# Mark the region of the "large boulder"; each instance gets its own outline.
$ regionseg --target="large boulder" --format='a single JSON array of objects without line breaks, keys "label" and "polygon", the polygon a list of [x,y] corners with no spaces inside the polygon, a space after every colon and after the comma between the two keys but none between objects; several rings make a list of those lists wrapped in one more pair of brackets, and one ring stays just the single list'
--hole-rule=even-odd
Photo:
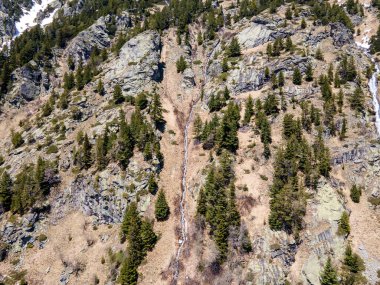
[{"label": "large boulder", "polygon": [[266,21],[264,25],[262,21],[257,20],[257,21],[251,23],[249,27],[246,28],[237,34],[237,38],[240,44],[245,48],[251,48],[256,47],[270,41],[274,40],[278,38],[284,38],[291,34],[290,32],[283,29],[277,29],[270,23]]},{"label": "large boulder", "polygon": [[121,49],[118,57],[107,65],[104,67],[104,83],[109,88],[113,88],[117,83],[121,86],[124,94],[129,95],[135,95],[151,86],[153,82],[159,82],[162,78],[162,69],[160,65],[161,39],[159,34],[154,31],[146,31],[129,40]]},{"label": "large boulder", "polygon": [[104,17],[102,17],[97,20],[97,22],[85,30],[81,32],[72,40],[70,42],[65,51],[64,55],[67,57],[71,56],[76,63],[86,61],[90,57],[91,53],[96,46],[99,49],[103,49],[109,47],[111,41],[109,37]]},{"label": "large boulder", "polygon": [[34,61],[31,62],[15,70],[11,75],[12,81],[13,86],[9,93],[6,97],[6,100],[12,104],[12,105],[19,106],[23,103],[31,101],[38,97],[43,89],[49,89],[48,77],[45,76]]}]

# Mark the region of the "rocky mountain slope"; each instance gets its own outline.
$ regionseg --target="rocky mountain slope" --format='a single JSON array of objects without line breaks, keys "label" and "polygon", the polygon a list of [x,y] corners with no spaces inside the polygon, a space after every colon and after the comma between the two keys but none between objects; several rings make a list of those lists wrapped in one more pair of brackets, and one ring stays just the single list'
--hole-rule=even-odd
[{"label": "rocky mountain slope", "polygon": [[[380,121],[377,79],[379,72],[376,44],[380,37],[378,30],[378,4],[352,1],[333,3],[324,2],[264,3],[253,1],[200,2],[191,0],[164,2],[83,1],[21,2],[11,13],[8,2],[0,3],[3,26],[0,34],[3,44],[18,35],[1,53],[0,179],[0,284],[380,284],[379,218],[380,190]],[[44,25],[16,31],[20,19],[34,4],[44,7],[33,22]]]}]

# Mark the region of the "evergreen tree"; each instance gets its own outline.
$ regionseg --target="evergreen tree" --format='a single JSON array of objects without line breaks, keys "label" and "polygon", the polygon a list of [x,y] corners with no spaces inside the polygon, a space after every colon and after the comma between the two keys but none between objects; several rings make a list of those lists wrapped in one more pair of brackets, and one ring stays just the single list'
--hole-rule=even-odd
[{"label": "evergreen tree", "polygon": [[194,136],[196,140],[200,141],[203,129],[203,123],[199,115],[198,113],[194,121],[194,128],[193,126],[194,132]]},{"label": "evergreen tree", "polygon": [[99,79],[98,82],[96,90],[97,93],[102,96],[104,95],[104,87],[103,83],[101,79]]},{"label": "evergreen tree", "polygon": [[318,47],[315,54],[315,58],[318,60],[323,61],[324,59],[323,54],[320,48]]},{"label": "evergreen tree", "polygon": [[198,196],[197,205],[197,214],[203,216],[207,215],[206,214],[207,208],[207,199],[206,194],[203,188],[201,188]]},{"label": "evergreen tree", "polygon": [[12,180],[9,174],[5,171],[4,171],[1,178],[0,185],[0,212],[5,212],[10,210],[12,195],[11,188],[12,190]]},{"label": "evergreen tree", "polygon": [[157,192],[158,186],[157,182],[156,182],[154,174],[152,173],[149,177],[148,184],[148,188],[149,192],[153,195]]},{"label": "evergreen tree", "polygon": [[170,213],[170,210],[165,197],[163,190],[160,190],[158,196],[155,206],[155,215],[157,220],[159,221],[163,221],[167,219]]},{"label": "evergreen tree", "polygon": [[125,114],[122,110],[120,113],[119,122],[119,129],[118,148],[117,157],[119,161],[122,168],[126,169],[129,163],[129,161],[132,157],[135,143],[133,135],[131,128],[127,123],[125,120]]},{"label": "evergreen tree", "polygon": [[351,233],[350,232],[349,216],[348,213],[346,211],[344,211],[341,216],[340,221],[339,219],[338,234],[341,235],[347,236]]},{"label": "evergreen tree", "polygon": [[183,73],[187,67],[187,63],[184,57],[181,55],[179,59],[178,59],[176,63],[177,73]]},{"label": "evergreen tree", "polygon": [[333,268],[330,257],[328,257],[327,261],[321,274],[320,279],[321,285],[338,285],[339,283],[336,270]]},{"label": "evergreen tree", "polygon": [[305,29],[307,25],[305,20],[303,17],[301,21],[301,27],[300,25],[301,29]]},{"label": "evergreen tree", "polygon": [[346,118],[343,118],[343,120],[341,130],[339,135],[339,139],[342,140],[344,140],[346,138],[347,126],[347,122]]},{"label": "evergreen tree", "polygon": [[305,80],[309,82],[313,81],[313,69],[311,64],[310,62],[307,66],[305,77]]},{"label": "evergreen tree", "polygon": [[144,255],[149,251],[153,250],[158,238],[153,229],[153,226],[151,222],[147,220],[143,220],[141,226],[141,230],[140,234],[143,245],[143,249]]},{"label": "evergreen tree", "polygon": [[121,86],[117,84],[116,86],[115,84],[113,95],[113,100],[114,104],[119,104],[123,103],[125,99],[122,93],[122,91]]},{"label": "evergreen tree", "polygon": [[301,72],[297,66],[294,70],[293,75],[293,84],[297,85],[301,85],[302,83],[302,77]]},{"label": "evergreen tree", "polygon": [[236,201],[235,186],[232,182],[229,188],[230,192],[228,206],[228,224],[236,227],[240,226],[240,214],[237,208]]},{"label": "evergreen tree", "polygon": [[290,36],[287,36],[286,39],[285,50],[287,51],[291,51],[293,48],[293,44]]},{"label": "evergreen tree", "polygon": [[244,125],[248,125],[250,121],[252,116],[253,116],[253,101],[251,96],[249,96],[246,105],[245,112],[243,122]]},{"label": "evergreen tree", "polygon": [[281,87],[283,87],[285,83],[285,80],[283,71],[281,71],[279,72],[278,81],[278,85]]},{"label": "evergreen tree", "polygon": [[356,185],[355,183],[351,188],[350,190],[350,194],[351,200],[355,203],[359,203],[360,201],[360,197],[362,193],[362,191],[361,187]]},{"label": "evergreen tree", "polygon": [[356,88],[353,95],[351,96],[350,101],[350,105],[352,109],[358,112],[363,113],[364,111],[364,106],[365,100],[363,91],[360,86]]},{"label": "evergreen tree", "polygon": [[120,234],[121,240],[123,243],[125,240],[129,235],[132,224],[138,222],[139,218],[139,215],[137,209],[137,205],[134,201],[127,206],[127,207],[124,214],[123,220],[121,226],[121,230]]},{"label": "evergreen tree", "polygon": [[150,112],[151,117],[156,126],[156,127],[165,122],[164,118],[163,117],[163,110],[159,95],[156,93],[154,93],[153,97],[152,104]]},{"label": "evergreen tree", "polygon": [[76,85],[76,86],[78,90],[82,90],[84,86],[83,69],[83,67],[81,63],[80,63],[77,69],[75,77]]},{"label": "evergreen tree", "polygon": [[89,141],[87,134],[84,137],[84,139],[82,149],[82,161],[81,159],[82,166],[83,168],[88,169],[90,168],[92,164],[92,160],[91,151],[92,147]]},{"label": "evergreen tree", "polygon": [[237,38],[235,36],[231,41],[227,51],[228,56],[231,57],[237,57],[241,55],[241,50],[240,45]]},{"label": "evergreen tree", "polygon": [[288,7],[285,13],[285,17],[287,20],[291,20],[292,18],[292,9],[291,11],[290,7]]}]

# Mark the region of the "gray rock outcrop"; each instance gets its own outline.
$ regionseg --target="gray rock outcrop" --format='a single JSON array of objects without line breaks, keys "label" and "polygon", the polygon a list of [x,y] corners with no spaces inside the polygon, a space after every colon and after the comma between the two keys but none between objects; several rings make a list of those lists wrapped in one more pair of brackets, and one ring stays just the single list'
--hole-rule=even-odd
[{"label": "gray rock outcrop", "polygon": [[121,49],[119,56],[105,67],[104,82],[107,87],[112,88],[117,84],[121,86],[124,94],[129,95],[135,95],[148,88],[155,82],[160,81],[162,77],[162,69],[160,65],[161,39],[159,34],[154,31],[146,31],[129,40]]},{"label": "gray rock outcrop", "polygon": [[103,49],[109,47],[111,41],[108,34],[106,24],[103,16],[94,24],[85,30],[81,32],[72,40],[70,42],[66,49],[64,54],[66,57],[71,56],[77,65],[80,62],[86,61],[90,56],[93,49],[96,47],[99,49]]}]

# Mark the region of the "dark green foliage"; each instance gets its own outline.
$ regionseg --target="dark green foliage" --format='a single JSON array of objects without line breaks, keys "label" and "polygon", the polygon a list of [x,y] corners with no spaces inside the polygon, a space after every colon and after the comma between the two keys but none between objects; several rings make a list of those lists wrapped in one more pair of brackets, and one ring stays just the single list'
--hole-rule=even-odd
[{"label": "dark green foliage", "polygon": [[92,153],[92,146],[87,135],[87,133],[84,137],[83,143],[80,155],[81,155],[80,158],[79,164],[85,169],[89,169],[91,166],[93,161],[91,151]]},{"label": "dark green foliage", "polygon": [[290,7],[289,6],[286,10],[285,14],[285,18],[288,20],[291,20],[293,15],[292,16],[292,11]]},{"label": "dark green foliage", "polygon": [[165,195],[163,191],[164,190],[160,190],[158,194],[157,200],[155,206],[155,216],[158,221],[163,221],[167,219],[169,217],[170,211],[169,207],[167,203]]},{"label": "dark green foliage", "polygon": [[113,100],[114,104],[120,104],[124,102],[125,100],[124,95],[123,97],[121,86],[119,85],[115,85],[114,87],[113,96]]},{"label": "dark green foliage", "polygon": [[25,166],[20,173],[17,174],[12,189],[12,194],[11,211],[15,213],[24,214],[29,209],[35,206],[36,202],[42,202],[49,193],[51,187],[59,182],[53,178],[57,171],[56,166],[43,160],[42,158],[38,158],[37,165],[32,164]]},{"label": "dark green foliage", "polygon": [[344,84],[345,83],[349,81],[353,81],[356,79],[357,75],[357,73],[355,63],[353,56],[348,57],[344,55],[339,65],[339,68],[340,82]]},{"label": "dark green foliage", "polygon": [[228,105],[223,117],[220,123],[220,126],[217,131],[216,138],[216,144],[219,152],[223,149],[229,150],[231,152],[235,152],[238,148],[239,143],[237,133],[239,125],[240,116],[239,107],[235,103],[231,102]]},{"label": "dark green foliage", "polygon": [[17,148],[23,145],[24,143],[24,139],[22,138],[22,134],[19,132],[14,132],[12,129],[11,134],[11,140],[14,147],[15,148]]},{"label": "dark green foliage", "polygon": [[141,110],[143,110],[148,106],[148,102],[147,95],[145,92],[142,92],[137,95],[135,99],[135,106]]},{"label": "dark green foliage", "polygon": [[133,223],[137,223],[138,221],[138,219],[137,204],[134,202],[128,205],[125,212],[124,217],[122,222],[120,235],[122,242],[129,236],[130,230],[131,227]]},{"label": "dark green foliage", "polygon": [[294,70],[293,75],[293,84],[297,85],[301,85],[302,83],[302,77],[301,72],[297,66]]},{"label": "dark green foliage", "polygon": [[326,25],[330,22],[339,22],[343,24],[348,28],[353,31],[353,25],[350,19],[346,13],[345,12],[342,6],[340,6],[336,3],[335,2],[332,6],[330,3],[326,2],[317,2],[319,3],[314,3],[312,11],[314,15],[315,18],[321,20],[322,24],[322,25]]},{"label": "dark green foliage", "polygon": [[193,126],[194,132],[194,136],[196,140],[200,141],[203,129],[203,123],[198,113],[195,119]]},{"label": "dark green foliage", "polygon": [[150,115],[152,119],[156,126],[157,127],[161,124],[165,123],[165,121],[163,117],[163,111],[162,104],[160,98],[160,96],[156,93],[154,93],[152,101],[150,108]]},{"label": "dark green foliage", "polygon": [[107,152],[108,154],[109,140],[109,130],[107,126],[102,137],[98,138],[96,142],[96,157],[98,170],[104,170],[108,163]]},{"label": "dark green foliage", "polygon": [[340,221],[339,219],[338,233],[339,235],[348,236],[350,233],[350,231],[349,217],[348,213],[345,211],[344,211],[341,216]]},{"label": "dark green foliage", "polygon": [[104,95],[104,87],[103,83],[101,79],[99,79],[98,82],[96,90],[97,93],[102,96]]},{"label": "dark green foliage", "polygon": [[226,259],[228,252],[228,236],[229,238],[231,228],[237,228],[240,224],[240,215],[236,206],[235,188],[233,184],[234,176],[230,154],[224,150],[220,159],[220,167],[216,167],[212,165],[208,172],[204,187],[200,192],[198,198],[197,211],[197,215],[205,218],[206,222],[211,226],[211,234],[218,248],[218,261],[222,262]]},{"label": "dark green foliage", "polygon": [[187,67],[187,63],[184,57],[181,55],[179,59],[177,60],[176,65],[177,69],[177,73],[183,73],[184,71]]},{"label": "dark green foliage", "polygon": [[363,113],[364,111],[364,104],[365,102],[364,93],[360,86],[358,86],[355,90],[354,92],[349,99],[350,103],[350,107],[354,110],[360,113]]},{"label": "dark green foliage", "polygon": [[240,45],[237,38],[235,36],[231,41],[229,47],[228,45],[227,54],[230,57],[237,57],[241,55],[241,50]]},{"label": "dark green foliage", "polygon": [[213,94],[211,95],[209,100],[208,105],[210,112],[215,112],[219,111],[224,107],[226,106],[226,100],[223,94],[218,93],[216,96]]},{"label": "dark green foliage", "polygon": [[140,231],[141,238],[143,245],[143,249],[144,255],[149,251],[153,250],[158,238],[153,229],[153,226],[151,222],[147,220],[143,220],[141,226],[141,233]]},{"label": "dark green foliage", "polygon": [[362,193],[362,187],[358,186],[355,184],[351,187],[350,192],[350,196],[353,202],[355,203],[359,203],[360,201],[360,197]]},{"label": "dark green foliage", "polygon": [[278,86],[283,87],[285,83],[285,80],[283,71],[280,71],[278,77]]},{"label": "dark green foliage", "polygon": [[365,269],[364,262],[360,256],[352,251],[352,249],[350,245],[349,244],[346,248],[343,262],[342,271],[343,269],[342,280],[344,285],[365,284],[367,283],[366,280],[362,274],[362,273]]},{"label": "dark green foliage", "polygon": [[379,27],[376,34],[371,37],[370,42],[370,51],[372,54],[376,53],[380,51],[380,27]]},{"label": "dark green foliage", "polygon": [[305,80],[309,82],[313,81],[313,69],[311,64],[310,62],[307,66],[306,72],[305,75]]},{"label": "dark green foliage", "polygon": [[125,118],[125,114],[122,110],[120,113],[119,120],[119,131],[118,146],[118,150],[117,157],[119,161],[122,168],[124,169],[128,166],[129,162],[133,155],[133,152],[135,143],[132,131],[130,125],[126,122]]},{"label": "dark green foliage", "polygon": [[10,210],[12,195],[11,191],[12,187],[12,180],[9,174],[5,171],[4,171],[1,177],[0,186],[0,212],[5,212]]},{"label": "dark green foliage", "polygon": [[154,195],[157,191],[158,187],[158,185],[155,178],[154,174],[152,174],[149,176],[148,185],[148,189],[150,193]]},{"label": "dark green foliage", "polygon": [[253,111],[253,101],[251,96],[249,96],[247,100],[245,110],[243,122],[244,125],[248,125],[252,117],[254,112]]},{"label": "dark green foliage", "polygon": [[303,17],[301,21],[301,27],[300,25],[301,29],[305,29],[307,25],[305,20]]},{"label": "dark green foliage", "polygon": [[340,284],[338,280],[337,273],[334,267],[332,266],[331,259],[329,256],[322,272],[321,273],[320,279],[321,285],[338,285]]},{"label": "dark green foliage", "polygon": [[315,58],[318,60],[323,61],[324,59],[323,54],[320,48],[317,48],[315,55]]},{"label": "dark green foliage", "polygon": [[290,36],[287,36],[286,38],[285,49],[286,51],[290,51],[293,50],[293,44]]}]

